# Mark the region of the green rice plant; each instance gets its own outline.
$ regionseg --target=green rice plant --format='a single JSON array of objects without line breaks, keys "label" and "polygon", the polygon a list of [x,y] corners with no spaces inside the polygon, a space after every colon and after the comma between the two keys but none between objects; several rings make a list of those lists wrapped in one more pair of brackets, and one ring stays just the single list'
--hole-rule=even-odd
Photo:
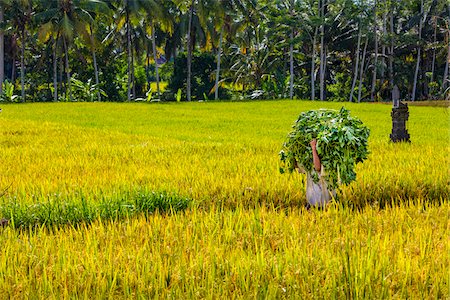
[{"label": "green rice plant", "polygon": [[9,220],[12,227],[21,229],[41,227],[44,226],[51,228],[67,225],[77,226],[80,222],[89,224],[96,220],[118,220],[138,214],[151,214],[155,212],[164,213],[168,213],[185,210],[192,200],[172,194],[165,193],[147,192],[139,192],[134,195],[130,195],[113,198],[103,198],[97,202],[87,201],[86,197],[82,195],[79,198],[68,201],[63,199],[53,199],[46,202],[36,203],[27,205],[16,201],[5,202],[0,205],[0,214]]}]

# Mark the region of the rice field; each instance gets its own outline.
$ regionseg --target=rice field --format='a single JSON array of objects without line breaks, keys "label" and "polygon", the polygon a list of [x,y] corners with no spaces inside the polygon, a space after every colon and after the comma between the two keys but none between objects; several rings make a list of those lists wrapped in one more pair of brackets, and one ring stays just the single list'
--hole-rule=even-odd
[{"label": "rice field", "polygon": [[66,103],[3,105],[0,115],[0,189],[5,191],[0,200],[0,217],[10,219],[10,224],[0,230],[0,294],[10,298],[175,298],[179,299],[264,298],[374,298],[449,298],[449,242],[450,120],[448,107],[411,107],[408,129],[412,143],[391,144],[388,139],[391,129],[390,106],[378,104],[343,104],[371,129],[369,159],[357,167],[357,180],[338,191],[338,201],[324,211],[305,211],[305,179],[299,174],[280,174],[278,170],[278,152],[293,122],[301,111],[317,108],[341,108],[342,103],[294,101],[261,101],[232,103],[181,103],[159,104],[133,103]]}]

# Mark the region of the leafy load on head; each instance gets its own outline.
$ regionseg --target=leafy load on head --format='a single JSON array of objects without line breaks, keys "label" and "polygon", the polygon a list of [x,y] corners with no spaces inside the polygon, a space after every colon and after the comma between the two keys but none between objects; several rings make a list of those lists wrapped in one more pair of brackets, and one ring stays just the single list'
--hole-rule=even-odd
[{"label": "leafy load on head", "polygon": [[371,131],[357,118],[350,116],[350,111],[342,107],[339,111],[328,109],[311,110],[306,112],[301,113],[299,117],[293,126],[293,130],[289,133],[280,153],[281,164],[280,169],[281,173],[294,171],[297,165],[312,175],[314,181],[318,182],[318,175],[313,166],[313,160],[312,149],[310,145],[310,140],[317,139],[317,152],[319,156],[323,167],[325,171],[325,179],[331,188],[335,188],[340,184],[348,184],[356,179],[356,175],[354,168],[356,164],[366,159],[369,153],[368,148],[368,138]]}]

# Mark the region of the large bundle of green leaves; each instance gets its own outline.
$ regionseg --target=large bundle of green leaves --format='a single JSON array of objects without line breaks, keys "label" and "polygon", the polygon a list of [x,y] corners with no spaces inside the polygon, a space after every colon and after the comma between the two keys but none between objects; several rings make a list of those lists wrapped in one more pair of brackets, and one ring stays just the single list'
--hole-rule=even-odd
[{"label": "large bundle of green leaves", "polygon": [[299,117],[293,126],[293,130],[289,134],[280,153],[281,164],[280,171],[281,173],[294,171],[297,165],[302,168],[307,172],[311,173],[314,181],[318,182],[318,175],[313,166],[313,162],[312,149],[310,145],[310,140],[317,139],[317,152],[320,158],[322,166],[325,170],[325,179],[331,188],[335,188],[340,184],[348,184],[356,179],[356,174],[354,170],[356,163],[361,162],[366,159],[369,152],[367,147],[370,130],[357,118],[350,116],[350,111],[342,107],[339,111],[327,109],[312,110],[301,113]]}]

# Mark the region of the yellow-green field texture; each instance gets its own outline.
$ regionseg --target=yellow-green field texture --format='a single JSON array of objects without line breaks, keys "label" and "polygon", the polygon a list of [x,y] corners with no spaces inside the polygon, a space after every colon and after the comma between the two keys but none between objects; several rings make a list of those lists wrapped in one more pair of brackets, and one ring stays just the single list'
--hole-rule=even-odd
[{"label": "yellow-green field texture", "polygon": [[[338,192],[339,200],[324,211],[302,209],[305,202],[305,179],[299,174],[280,174],[278,170],[278,152],[293,122],[302,111],[318,108],[341,108],[341,103],[293,101],[261,101],[263,102],[142,104],[130,103],[70,103],[3,105],[0,115],[0,167],[1,217],[14,219],[0,231],[0,294],[8,298],[99,298],[157,298],[190,299],[277,298],[306,299],[353,298],[444,299],[449,297],[449,213],[450,121],[448,107],[410,107],[409,131],[412,143],[393,144],[388,141],[391,128],[390,106],[379,104],[344,104],[356,116],[371,129],[369,159],[357,166],[357,180]],[[137,194],[147,195],[153,191],[190,199],[188,209],[163,213],[158,211],[104,219],[100,217],[71,225],[53,226],[44,223],[32,228],[14,228],[20,217],[9,209],[20,205],[23,216],[36,207],[56,207],[62,203],[86,206],[132,198]]]}]

